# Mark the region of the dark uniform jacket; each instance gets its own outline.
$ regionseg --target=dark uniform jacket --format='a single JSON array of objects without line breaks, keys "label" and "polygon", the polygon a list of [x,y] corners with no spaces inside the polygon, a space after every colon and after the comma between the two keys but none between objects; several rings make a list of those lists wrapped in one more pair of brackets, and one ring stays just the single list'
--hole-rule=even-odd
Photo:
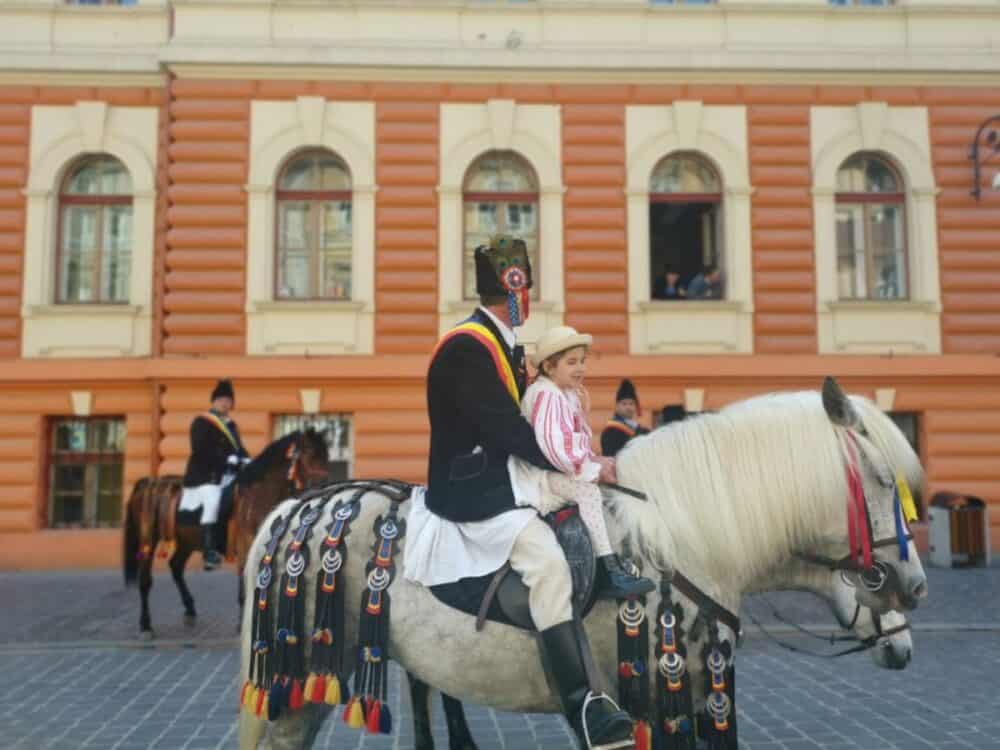
[{"label": "dark uniform jacket", "polygon": [[635,436],[649,433],[648,429],[640,425],[633,428],[626,423],[624,419],[615,415],[601,432],[601,447],[603,455],[613,457]]},{"label": "dark uniform jacket", "polygon": [[229,468],[227,462],[229,455],[235,455],[243,459],[248,455],[242,443],[236,423],[232,421],[228,421],[228,427],[238,446],[238,450],[234,448],[228,438],[214,423],[204,416],[198,416],[192,422],[190,430],[191,453],[188,460],[183,483],[184,487],[195,487],[207,484],[220,484],[223,476]]},{"label": "dark uniform jacket", "polygon": [[[427,381],[427,399],[431,433],[426,506],[436,514],[456,522],[478,521],[493,517],[516,507],[507,466],[508,456],[515,455],[543,468],[554,470],[540,450],[532,427],[524,418],[506,387],[488,350],[472,335],[459,334],[444,343],[431,361]],[[514,373],[523,372],[493,321],[480,309],[468,320],[483,325],[495,335]],[[526,385],[522,375],[518,379],[518,391],[523,394]]]}]

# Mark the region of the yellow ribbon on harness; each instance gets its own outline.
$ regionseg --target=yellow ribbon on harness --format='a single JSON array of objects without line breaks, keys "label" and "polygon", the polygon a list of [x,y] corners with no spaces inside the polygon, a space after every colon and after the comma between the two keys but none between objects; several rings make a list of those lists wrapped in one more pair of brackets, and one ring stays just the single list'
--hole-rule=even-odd
[{"label": "yellow ribbon on harness", "polygon": [[915,503],[911,491],[907,482],[903,475],[899,473],[896,480],[899,493],[900,502],[904,517],[907,522],[918,521],[918,515]]}]

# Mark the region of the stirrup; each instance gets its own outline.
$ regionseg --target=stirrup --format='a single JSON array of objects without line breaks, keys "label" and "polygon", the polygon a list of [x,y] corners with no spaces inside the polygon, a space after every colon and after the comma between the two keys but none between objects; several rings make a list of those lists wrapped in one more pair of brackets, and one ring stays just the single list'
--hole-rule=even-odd
[{"label": "stirrup", "polygon": [[629,739],[614,741],[598,745],[592,744],[589,734],[589,729],[586,719],[586,712],[588,707],[592,702],[600,700],[609,702],[614,707],[615,711],[621,711],[620,706],[610,696],[603,692],[598,694],[591,690],[585,698],[581,710],[581,723],[584,735],[586,746],[585,750],[626,750],[635,747],[635,740],[634,735]]}]

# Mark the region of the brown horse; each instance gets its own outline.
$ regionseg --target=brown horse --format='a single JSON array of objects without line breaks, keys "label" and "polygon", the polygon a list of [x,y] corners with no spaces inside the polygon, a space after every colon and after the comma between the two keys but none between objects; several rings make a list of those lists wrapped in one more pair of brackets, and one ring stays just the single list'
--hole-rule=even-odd
[{"label": "brown horse", "polygon": [[[148,600],[152,584],[153,556],[159,546],[161,556],[169,557],[169,566],[183,603],[185,624],[193,624],[197,617],[193,598],[184,579],[185,566],[192,552],[201,550],[201,536],[198,520],[192,513],[180,512],[189,517],[187,523],[178,522],[178,506],[182,489],[182,478],[178,476],[145,477],[137,482],[127,503],[124,530],[123,566],[126,585],[138,582],[141,600],[140,631],[143,638],[153,638]],[[241,471],[232,487],[231,502],[224,492],[219,521],[229,520],[229,553],[236,558],[240,587],[240,604],[243,597],[242,573],[248,549],[259,524],[278,503],[315,481],[328,478],[328,450],[321,434],[313,430],[294,432],[275,441]]]}]

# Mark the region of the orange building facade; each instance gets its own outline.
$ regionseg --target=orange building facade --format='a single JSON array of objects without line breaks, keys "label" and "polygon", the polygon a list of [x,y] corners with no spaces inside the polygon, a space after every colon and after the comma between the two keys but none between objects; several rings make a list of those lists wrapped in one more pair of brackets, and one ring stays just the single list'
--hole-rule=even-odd
[{"label": "orange building facade", "polygon": [[[614,10],[573,3],[447,5],[417,2],[402,12],[377,3],[341,28],[314,6],[139,3],[130,7],[63,7],[36,19],[22,9],[11,22],[50,31],[45,54],[10,46],[0,61],[0,568],[116,566],[121,551],[116,512],[141,476],[183,472],[191,418],[206,407],[215,378],[232,377],[237,393],[235,416],[251,453],[261,450],[286,420],[324,414],[348,430],[341,457],[353,474],[424,481],[427,449],[424,378],[428,355],[441,331],[467,311],[463,253],[494,203],[534,234],[539,294],[525,340],[530,344],[545,326],[566,323],[596,336],[589,372],[596,428],[610,415],[619,378],[635,381],[648,423],[669,403],[697,412],[771,390],[816,388],[827,373],[904,420],[927,467],[930,492],[947,489],[982,497],[993,507],[993,547],[1000,547],[1000,198],[984,169],[979,200],[972,196],[969,147],[981,122],[1000,112],[999,57],[988,50],[1000,30],[1000,12],[976,3],[944,19],[920,2],[881,8],[776,7],[762,39],[751,34],[762,11],[724,2],[705,8],[664,8],[629,2]],[[290,227],[318,200],[338,269],[305,292]],[[720,299],[655,299],[651,290],[663,262],[690,266],[691,258],[721,266],[726,283]],[[489,154],[508,155],[525,166],[529,188],[493,197],[471,187],[471,171]],[[289,171],[297,157],[329,156],[343,184],[296,186]],[[117,164],[125,181],[106,195],[80,169]],[[849,184],[851,159],[868,159],[855,173],[889,175],[893,185]],[[685,56],[661,66],[655,52],[679,49],[678,25],[690,33]],[[773,57],[768,48],[795,34],[820,40]],[[673,158],[702,164],[708,176],[693,190],[684,182],[697,176]],[[333,50],[316,53],[318,28],[336,29]],[[701,66],[698,44],[715,50],[719,55]],[[838,55],[852,59],[842,71],[829,68]]]}]

